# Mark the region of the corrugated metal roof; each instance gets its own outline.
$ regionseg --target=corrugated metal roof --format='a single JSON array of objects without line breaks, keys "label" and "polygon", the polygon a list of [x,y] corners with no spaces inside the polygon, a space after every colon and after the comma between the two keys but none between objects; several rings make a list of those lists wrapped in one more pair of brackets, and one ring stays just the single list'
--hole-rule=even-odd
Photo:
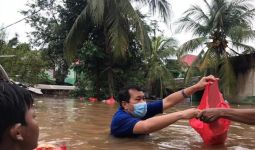
[{"label": "corrugated metal roof", "polygon": [[44,90],[74,90],[75,88],[75,86],[71,86],[59,85],[50,85],[42,84],[38,84],[33,87],[38,88]]},{"label": "corrugated metal roof", "polygon": [[189,66],[191,66],[193,62],[197,59],[197,56],[189,54],[185,55],[181,57],[181,62]]}]

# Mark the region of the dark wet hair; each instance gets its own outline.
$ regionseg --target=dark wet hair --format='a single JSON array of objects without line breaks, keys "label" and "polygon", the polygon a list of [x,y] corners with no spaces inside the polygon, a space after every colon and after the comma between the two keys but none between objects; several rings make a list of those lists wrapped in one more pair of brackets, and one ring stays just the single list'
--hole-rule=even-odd
[{"label": "dark wet hair", "polygon": [[32,107],[33,103],[33,99],[29,91],[24,88],[22,88],[17,85],[13,83],[0,80],[0,143],[6,130],[17,123],[21,123],[22,125],[26,125],[25,116],[26,112]]},{"label": "dark wet hair", "polygon": [[128,102],[129,104],[130,96],[129,90],[132,89],[139,91],[144,91],[138,86],[128,86],[126,87],[125,87],[119,91],[118,96],[118,101],[121,108],[123,108],[121,104],[122,104],[122,101]]}]

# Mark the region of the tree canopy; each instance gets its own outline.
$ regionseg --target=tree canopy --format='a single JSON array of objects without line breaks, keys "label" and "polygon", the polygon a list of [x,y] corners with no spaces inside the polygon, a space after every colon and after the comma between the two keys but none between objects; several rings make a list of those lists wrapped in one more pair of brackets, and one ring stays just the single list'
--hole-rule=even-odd
[{"label": "tree canopy", "polygon": [[[228,95],[231,91],[234,92],[235,82],[235,75],[233,71],[233,67],[229,61],[229,57],[238,55],[242,53],[250,53],[255,52],[255,48],[244,43],[250,40],[254,40],[255,36],[255,32],[252,28],[252,23],[254,19],[255,15],[255,9],[251,7],[251,1],[247,0],[234,0],[230,1],[224,0],[214,0],[210,3],[206,0],[204,0],[204,5],[207,7],[202,7],[197,5],[193,5],[192,7],[185,11],[184,16],[179,19],[178,23],[179,27],[177,31],[192,31],[196,38],[190,40],[184,43],[179,49],[181,54],[188,52],[192,52],[198,48],[202,48],[202,49],[199,55],[199,59],[194,63],[193,67],[197,67],[205,74],[214,74],[222,79],[223,89],[224,93]],[[192,72],[192,69],[189,69],[187,76]]]}]

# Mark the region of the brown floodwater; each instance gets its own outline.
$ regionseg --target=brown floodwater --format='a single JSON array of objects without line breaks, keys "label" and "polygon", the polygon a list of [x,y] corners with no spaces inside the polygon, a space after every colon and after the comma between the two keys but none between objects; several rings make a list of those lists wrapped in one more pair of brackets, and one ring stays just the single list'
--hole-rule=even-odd
[{"label": "brown floodwater", "polygon": [[[66,145],[68,150],[133,150],[163,150],[167,149],[180,150],[195,150],[199,149],[214,150],[242,150],[255,149],[255,126],[251,126],[239,123],[232,122],[225,145],[217,146],[205,146],[200,137],[189,125],[187,120],[181,120],[157,132],[138,138],[115,138],[110,135],[109,128],[112,116],[118,108],[118,105],[111,106],[101,102],[92,103],[82,102],[76,99],[44,98],[37,98],[35,103],[36,107],[37,119],[39,123],[40,129],[39,143],[49,142],[50,143],[60,143],[64,142]],[[167,113],[185,109],[190,107],[188,104],[182,104],[170,109]],[[247,108],[255,108],[255,106],[236,106],[234,107]]]}]

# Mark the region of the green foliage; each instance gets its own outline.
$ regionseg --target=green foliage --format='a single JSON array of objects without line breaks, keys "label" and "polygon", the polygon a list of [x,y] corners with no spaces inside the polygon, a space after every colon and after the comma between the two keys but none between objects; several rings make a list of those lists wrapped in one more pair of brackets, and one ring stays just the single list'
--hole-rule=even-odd
[{"label": "green foliage", "polygon": [[[151,46],[149,37],[147,34],[146,29],[139,13],[134,9],[129,0],[122,0],[118,1],[112,0],[85,0],[86,4],[84,8],[79,15],[73,25],[66,38],[65,45],[65,53],[68,59],[71,60],[75,57],[75,53],[77,52],[77,48],[79,49],[84,41],[88,40],[93,42],[102,52],[105,56],[104,63],[106,65],[103,71],[102,70],[98,71],[100,74],[104,74],[106,78],[109,92],[108,91],[109,95],[114,95],[115,87],[116,84],[118,89],[119,82],[123,79],[115,79],[115,74],[120,74],[125,71],[119,68],[126,65],[128,59],[132,52],[128,49],[131,47],[131,43],[138,48],[142,48],[144,50],[150,50]],[[154,13],[158,9],[163,17],[166,19],[169,15],[169,7],[167,1],[161,1],[155,0],[151,1],[136,1],[141,3],[150,5]]]},{"label": "green foliage", "polygon": [[92,96],[94,95],[92,82],[91,81],[90,76],[85,73],[81,72],[77,77],[77,81],[75,85],[77,88],[73,91],[71,93],[72,96],[75,97],[81,97],[79,96],[87,98]]},{"label": "green foliage", "polygon": [[[106,86],[102,86],[103,82],[104,81],[108,81],[105,79],[104,70],[107,68],[104,64],[105,54],[97,47],[90,41],[86,41],[88,42],[85,42],[83,47],[77,52],[77,59],[76,63],[78,64],[73,64],[73,67],[77,74],[77,82],[78,90],[76,94],[83,94],[81,93],[86,91],[85,90],[86,88],[87,92],[86,93],[92,94],[88,96],[96,96],[105,95],[104,88],[102,88]],[[85,81],[80,81],[85,79],[86,77]],[[78,92],[80,90],[83,92]],[[90,91],[94,91],[94,93],[92,92]],[[86,83],[89,82],[89,84]],[[85,96],[84,93],[83,96]]]},{"label": "green foliage", "polygon": [[42,71],[43,72],[40,72],[38,76],[39,80],[38,79],[37,83],[45,84],[49,84],[51,85],[55,84],[55,81],[52,80],[50,76],[46,73]]},{"label": "green foliage", "polygon": [[1,46],[0,51],[0,55],[15,55],[15,57],[9,58],[1,58],[0,60],[0,64],[4,67],[6,71],[13,80],[25,83],[33,84],[38,83],[40,83],[42,79],[40,75],[47,67],[47,62],[42,60],[40,51],[31,50],[30,46],[28,44],[22,43],[15,43],[16,47],[13,47],[13,44],[8,43]]},{"label": "green foliage", "polygon": [[[124,58],[129,44],[130,39],[128,37],[128,33],[130,32],[130,28],[134,32],[138,40],[141,44],[145,50],[150,48],[150,42],[144,26],[142,21],[138,13],[134,9],[129,0],[123,0],[119,1],[111,0],[86,0],[86,6],[77,18],[70,31],[66,39],[66,50],[67,56],[72,57],[77,47],[81,43],[85,40],[89,38],[89,34],[92,26],[98,28],[103,28],[104,36],[106,44],[105,46],[106,50],[107,50],[113,54],[113,58]],[[143,1],[137,1],[145,4],[149,4],[150,7],[155,13],[157,9],[165,19],[169,17],[169,6],[167,1],[162,1],[154,0],[152,1],[148,0]]]},{"label": "green foliage", "polygon": [[[157,75],[150,73],[154,71],[160,71],[160,83],[164,83],[169,80],[169,72],[165,65],[168,60],[167,56],[172,55],[173,49],[171,43],[165,39],[159,51],[155,53],[157,58],[149,58],[152,51],[151,41],[147,33],[150,27],[143,22],[143,17],[140,12],[134,9],[129,0],[79,0],[75,1],[71,0],[65,0],[60,6],[55,0],[48,2],[40,0],[28,3],[29,9],[22,13],[32,16],[27,20],[35,30],[32,34],[32,39],[33,44],[43,47],[42,57],[51,61],[51,66],[58,68],[56,77],[60,78],[59,82],[65,77],[67,69],[67,65],[64,59],[63,48],[67,57],[70,62],[77,61],[72,66],[77,74],[77,88],[73,94],[75,96],[83,96],[88,97],[92,96],[99,97],[108,97],[116,94],[119,89],[130,84],[145,85],[147,80],[146,75],[150,74],[150,78]],[[166,22],[168,22],[169,16],[169,5],[167,1],[163,0],[138,0],[139,3],[149,5],[154,13],[159,12]],[[153,77],[153,80],[158,80],[158,78]],[[144,59],[148,57],[149,61]],[[63,44],[65,39],[65,46]],[[44,14],[48,14],[46,17]]]},{"label": "green foliage", "polygon": [[199,59],[195,62],[187,72],[186,77],[190,77],[192,72],[198,69],[204,75],[213,74],[216,76],[221,78],[221,83],[223,87],[223,91],[225,95],[229,95],[235,93],[235,76],[232,65],[229,61],[229,57],[239,54],[238,51],[242,53],[250,53],[255,52],[255,48],[252,47],[241,42],[246,42],[255,38],[255,33],[252,29],[252,22],[255,16],[255,9],[251,7],[250,0],[235,0],[231,1],[223,0],[214,0],[209,3],[205,0],[204,1],[206,7],[204,9],[200,6],[194,5],[185,12],[183,17],[178,21],[179,27],[177,31],[185,30],[186,31],[192,31],[197,38],[188,41],[181,46],[179,50],[179,56],[185,53],[194,51],[198,48],[203,47],[203,49],[199,55]]},{"label": "green foliage", "polygon": [[114,92],[115,94],[119,89],[128,84],[134,84],[143,85],[144,81],[144,71],[141,66],[142,62],[142,57],[138,50],[136,46],[130,47],[130,55],[127,59],[131,61],[126,61],[121,64],[114,63],[110,69],[106,63],[104,63],[108,60],[107,54],[103,51],[99,47],[95,45],[90,41],[86,41],[81,49],[77,53],[77,64],[73,64],[73,67],[77,74],[78,79],[77,80],[77,84],[78,88],[75,92],[74,96],[84,96],[88,97],[92,96],[104,98],[111,96],[108,91],[109,85],[108,78],[107,74],[109,69],[111,70],[113,76]]},{"label": "green foliage", "polygon": [[170,70],[166,68],[166,64],[170,58],[171,57],[176,56],[177,42],[172,38],[166,39],[161,36],[159,37],[154,37],[152,41],[152,51],[146,60],[148,63],[148,70],[146,78],[147,78],[147,85],[152,93],[150,94],[154,94],[160,97],[162,97],[167,94],[166,88],[175,89],[175,86],[173,80],[173,75],[170,71]]},{"label": "green foliage", "polygon": [[50,61],[50,66],[57,69],[56,72],[56,84],[64,84],[64,80],[68,72],[68,66],[64,58],[63,50],[64,48],[64,40],[68,32],[71,28],[76,18],[80,13],[86,4],[86,2],[82,0],[66,0],[63,4],[58,1],[54,0],[49,1],[41,0],[37,0],[33,1],[29,1],[28,5],[28,9],[21,12],[27,16],[31,16],[27,20],[31,27],[35,29],[30,35],[31,35],[30,39],[32,44],[43,49],[44,58]]}]

